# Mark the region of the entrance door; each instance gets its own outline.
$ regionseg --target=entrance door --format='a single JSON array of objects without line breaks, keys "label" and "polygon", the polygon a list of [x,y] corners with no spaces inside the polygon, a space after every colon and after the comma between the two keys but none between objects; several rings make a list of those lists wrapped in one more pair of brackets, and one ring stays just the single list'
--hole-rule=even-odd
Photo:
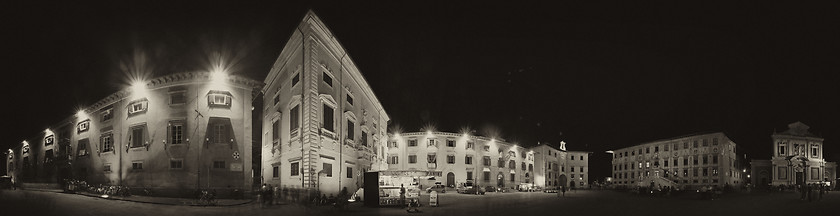
[{"label": "entrance door", "polygon": [[803,179],[804,177],[803,172],[796,172],[796,184],[798,185],[802,185],[804,183],[804,179]]},{"label": "entrance door", "polygon": [[450,172],[447,175],[447,186],[454,187],[455,183],[455,177],[454,173]]},{"label": "entrance door", "polygon": [[[567,177],[564,175],[560,175],[559,178],[559,186],[567,187]],[[557,186],[556,184],[555,186]]]},{"label": "entrance door", "polygon": [[504,183],[505,183],[504,179],[504,175],[500,172],[497,177],[497,187],[502,188],[504,187]]}]

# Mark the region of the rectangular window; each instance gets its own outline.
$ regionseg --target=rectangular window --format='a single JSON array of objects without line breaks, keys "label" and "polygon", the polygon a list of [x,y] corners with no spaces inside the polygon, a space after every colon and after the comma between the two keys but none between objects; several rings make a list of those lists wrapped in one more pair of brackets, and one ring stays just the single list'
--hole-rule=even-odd
[{"label": "rectangular window", "polygon": [[170,169],[182,169],[183,167],[183,160],[181,159],[171,159],[170,162]]},{"label": "rectangular window", "polygon": [[292,79],[292,87],[294,87],[300,80],[300,73],[297,73]]},{"label": "rectangular window", "polygon": [[88,149],[89,140],[86,138],[78,141],[77,150],[77,156],[80,157],[86,156],[89,154]]},{"label": "rectangular window", "polygon": [[698,168],[693,168],[693,176],[696,177],[698,176]]},{"label": "rectangular window", "polygon": [[[90,127],[90,120],[86,120],[79,122],[77,126],[77,133],[80,133],[88,131]],[[51,145],[51,142],[50,143]]]},{"label": "rectangular window", "polygon": [[292,162],[290,166],[291,176],[298,176],[300,173],[299,162]]},{"label": "rectangular window", "polygon": [[717,164],[718,162],[718,155],[713,155],[712,159],[714,160],[712,160],[713,164]]},{"label": "rectangular window", "polygon": [[650,153],[650,147],[646,147],[645,153]]},{"label": "rectangular window", "polygon": [[216,169],[224,169],[225,167],[225,161],[213,161],[213,168]]},{"label": "rectangular window", "polygon": [[210,140],[214,143],[226,143],[227,138],[226,133],[226,129],[225,124],[214,124],[212,128],[213,128],[212,139]]},{"label": "rectangular window", "polygon": [[170,102],[169,104],[172,105],[176,105],[185,104],[186,102],[186,98],[184,90],[179,92],[171,92],[169,96]]},{"label": "rectangular window", "polygon": [[713,138],[712,146],[713,144],[713,146],[717,146],[718,144],[718,138]]},{"label": "rectangular window", "polygon": [[322,171],[325,175],[327,177],[332,177],[333,175],[332,168],[332,164],[328,163],[323,163],[323,167]]},{"label": "rectangular window", "polygon": [[347,170],[346,172],[347,174],[346,173],[346,178],[353,178],[353,171],[352,167],[347,167],[346,170]]},{"label": "rectangular window", "polygon": [[466,179],[469,180],[473,180],[473,172],[471,171],[467,171],[466,175],[467,173]]},{"label": "rectangular window", "polygon": [[325,83],[332,87],[333,85],[333,81],[332,77],[325,72],[322,73],[323,80]]},{"label": "rectangular window", "polygon": [[673,149],[675,150],[679,150],[679,144],[677,143],[675,143]]},{"label": "rectangular window", "polygon": [[111,168],[111,164],[109,163],[105,164],[104,163],[103,171],[107,173],[112,171]]},{"label": "rectangular window", "polygon": [[327,130],[327,131],[334,132],[334,124],[333,126],[334,118],[334,109],[330,106],[327,104],[323,104],[323,128]]},{"label": "rectangular window", "polygon": [[474,142],[470,141],[468,141],[466,147],[466,149],[474,149]]},{"label": "rectangular window", "polygon": [[208,105],[216,107],[230,107],[232,98],[229,92],[211,90],[209,94],[208,95]]},{"label": "rectangular window", "polygon": [[699,157],[695,156],[693,158],[693,165],[698,165],[698,158]]},{"label": "rectangular window", "polygon": [[427,144],[427,146],[436,146],[436,140],[432,139],[428,139]]},{"label": "rectangular window", "polygon": [[670,144],[666,144],[665,146],[664,144],[664,151],[669,151],[669,148]]},{"label": "rectangular window", "polygon": [[582,159],[583,161],[584,156],[580,155],[582,156],[579,156],[581,161]]},{"label": "rectangular window", "polygon": [[676,166],[674,167],[678,166],[678,159],[674,159],[673,162],[673,166]]},{"label": "rectangular window", "polygon": [[669,161],[668,160],[664,160],[664,165],[663,163],[664,167],[668,167],[669,165]]},{"label": "rectangular window", "polygon": [[489,156],[483,156],[483,165],[486,166],[491,166],[491,160]]},{"label": "rectangular window", "polygon": [[417,140],[412,140],[414,139],[408,141],[408,145],[409,147],[413,147],[417,146]]},{"label": "rectangular window", "polygon": [[702,161],[704,165],[707,164],[708,164],[708,155],[703,155]]},{"label": "rectangular window", "polygon": [[703,168],[703,176],[708,176],[708,168]]},{"label": "rectangular window", "polygon": [[484,145],[486,146],[483,146],[484,151],[490,151],[490,146],[488,145]]},{"label": "rectangular window", "polygon": [[703,143],[702,143],[704,147],[709,146],[708,141],[708,139],[703,139]]},{"label": "rectangular window", "polygon": [[693,143],[693,148],[698,148],[698,143],[700,143],[696,140],[694,140]]},{"label": "rectangular window", "polygon": [[272,167],[272,177],[275,178],[279,178],[279,166],[275,165],[273,166]]},{"label": "rectangular window", "polygon": [[510,181],[513,182],[515,181],[515,175],[516,174],[512,173],[510,175]]},{"label": "rectangular window", "polygon": [[394,147],[394,148],[398,147],[398,143],[395,141],[391,141],[389,147]]},{"label": "rectangular window", "polygon": [[413,164],[417,163],[417,159],[416,155],[409,155],[408,158],[408,162],[409,164]]},{"label": "rectangular window", "polygon": [[812,157],[818,157],[819,150],[818,146],[812,146],[811,151],[812,155],[811,153]]},{"label": "rectangular window", "polygon": [[505,167],[504,160],[501,158],[500,157],[497,161],[497,166],[501,168],[504,168]]},{"label": "rectangular window", "polygon": [[143,162],[141,161],[133,161],[132,164],[132,170],[142,170],[143,168]]},{"label": "rectangular window", "polygon": [[347,139],[355,140],[355,124],[353,121],[349,120],[347,120]]},{"label": "rectangular window", "polygon": [[352,106],[353,104],[354,106],[353,101],[353,97],[348,94],[346,96],[346,100],[348,104]]},{"label": "rectangular window", "polygon": [[683,149],[688,149],[689,147],[688,142],[684,142],[683,145]]},{"label": "rectangular window", "polygon": [[102,152],[110,152],[114,151],[113,135],[112,132],[105,132],[107,133],[103,133],[100,138],[100,141]]},{"label": "rectangular window", "polygon": [[367,132],[363,131],[362,130],[361,143],[364,146],[368,146],[368,139]]},{"label": "rectangular window", "polygon": [[447,155],[447,163],[450,164],[454,164],[455,162],[455,156],[453,155]]},{"label": "rectangular window", "polygon": [[465,157],[465,164],[473,164],[472,162],[473,156],[469,155],[468,155],[466,156]]},{"label": "rectangular window", "polygon": [[453,140],[447,140],[447,147],[455,147],[456,145],[455,141]]},{"label": "rectangular window", "polygon": [[275,105],[279,104],[280,100],[280,92],[278,91],[274,97],[274,105]]},{"label": "rectangular window", "polygon": [[490,179],[490,172],[486,171],[484,171],[483,174],[483,180],[485,181],[489,181]]},{"label": "rectangular window", "polygon": [[398,164],[399,159],[398,156],[389,156],[388,163],[391,164]]},{"label": "rectangular window", "polygon": [[683,169],[683,177],[688,177],[688,169]]},{"label": "rectangular window", "polygon": [[105,109],[101,112],[102,120],[100,121],[104,122],[109,120],[113,118],[113,108],[111,107],[109,107]]},{"label": "rectangular window", "polygon": [[570,156],[571,161],[572,160],[575,160],[575,157],[574,156]]},{"label": "rectangular window", "polygon": [[655,146],[654,148],[654,152],[659,152],[659,146]]},{"label": "rectangular window", "polygon": [[290,109],[290,132],[295,130],[299,128],[299,124],[300,110],[299,105],[297,105]]},{"label": "rectangular window", "polygon": [[785,145],[780,143],[779,150],[779,155],[786,155],[785,146]]},{"label": "rectangular window", "polygon": [[436,155],[434,154],[427,154],[427,162],[431,164],[436,164]]},{"label": "rectangular window", "polygon": [[688,158],[683,158],[683,166],[685,166],[689,165]]},{"label": "rectangular window", "polygon": [[184,138],[184,125],[185,125],[183,121],[170,121],[169,124],[169,138],[168,140],[170,144],[183,144]]},{"label": "rectangular window", "polygon": [[144,99],[136,101],[135,101],[129,104],[128,109],[128,113],[129,115],[144,112],[147,110],[148,106],[148,100]]},{"label": "rectangular window", "polygon": [[130,132],[131,133],[129,139],[130,147],[134,148],[135,147],[141,147],[145,145],[145,125],[137,125],[139,126],[135,126],[131,127]]}]

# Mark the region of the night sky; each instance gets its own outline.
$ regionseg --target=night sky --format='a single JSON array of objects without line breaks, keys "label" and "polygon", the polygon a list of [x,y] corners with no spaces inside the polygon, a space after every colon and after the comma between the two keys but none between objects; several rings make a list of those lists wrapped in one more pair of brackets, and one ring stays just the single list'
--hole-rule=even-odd
[{"label": "night sky", "polygon": [[45,3],[4,5],[3,75],[2,84],[7,100],[1,150],[33,138],[50,125],[126,86],[131,73],[154,77],[172,73],[206,70],[217,52],[227,61],[232,73],[262,81],[307,9],[313,9],[347,50],[392,119],[389,127],[408,132],[429,129],[458,132],[467,127],[481,135],[499,134],[504,139],[528,147],[540,142],[558,143],[565,140],[568,150],[592,151],[590,174],[593,180],[610,175],[610,156],[604,151],[692,133],[723,131],[751,158],[769,159],[772,132],[786,130],[788,123],[802,121],[826,140],[825,154],[829,161],[840,161],[840,107],[838,103],[840,88],[840,16],[836,11],[838,5],[808,5],[759,1],[676,5],[668,2],[598,3],[571,1],[551,5],[465,4],[440,3],[360,4],[298,1],[291,3],[198,2],[177,4],[123,3]]}]

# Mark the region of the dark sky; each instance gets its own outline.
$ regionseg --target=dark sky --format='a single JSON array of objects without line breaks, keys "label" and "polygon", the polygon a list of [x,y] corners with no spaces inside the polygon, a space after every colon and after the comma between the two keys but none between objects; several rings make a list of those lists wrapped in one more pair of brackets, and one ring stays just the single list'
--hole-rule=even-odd
[{"label": "dark sky", "polygon": [[140,2],[130,3],[45,3],[4,5],[3,82],[8,117],[3,131],[2,150],[33,137],[43,129],[127,85],[129,71],[144,71],[151,77],[177,72],[198,71],[209,67],[208,59],[218,50],[229,62],[234,73],[261,81],[307,9],[314,9],[345,47],[392,118],[391,127],[398,125],[405,131],[418,131],[430,125],[438,130],[457,132],[466,126],[484,135],[497,130],[501,137],[524,146],[534,145],[537,141],[556,143],[563,139],[570,150],[593,151],[591,175],[598,178],[610,175],[610,163],[605,151],[659,139],[706,131],[724,131],[750,158],[769,158],[771,133],[785,130],[787,124],[800,120],[826,139],[825,155],[832,161],[840,161],[838,98],[840,90],[840,21],[835,5],[811,5],[757,1],[743,1],[709,4],[657,2],[609,3],[585,1],[566,1],[550,5],[530,4],[466,4],[438,3],[360,4],[299,1],[290,3],[186,2],[177,5]]}]

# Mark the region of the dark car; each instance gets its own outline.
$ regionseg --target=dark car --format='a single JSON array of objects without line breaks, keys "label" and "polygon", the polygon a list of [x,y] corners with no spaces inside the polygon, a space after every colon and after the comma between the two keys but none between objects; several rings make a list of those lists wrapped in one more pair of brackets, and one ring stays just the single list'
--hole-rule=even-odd
[{"label": "dark car", "polygon": [[476,186],[472,187],[469,187],[465,189],[463,193],[466,194],[478,194],[482,195],[485,194],[485,190],[482,187]]}]

